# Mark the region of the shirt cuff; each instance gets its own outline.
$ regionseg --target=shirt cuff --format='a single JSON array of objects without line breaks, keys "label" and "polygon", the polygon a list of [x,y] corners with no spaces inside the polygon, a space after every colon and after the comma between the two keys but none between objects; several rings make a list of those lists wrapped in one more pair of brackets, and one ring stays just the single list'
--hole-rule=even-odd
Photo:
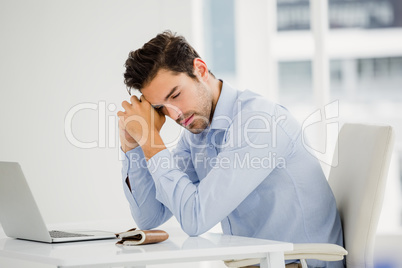
[{"label": "shirt cuff", "polygon": [[169,150],[167,149],[163,149],[165,150],[160,151],[148,160],[147,164],[148,170],[152,176],[153,177],[159,178],[163,176],[167,173],[173,168],[176,168],[175,163],[173,156]]},{"label": "shirt cuff", "polygon": [[147,167],[145,158],[141,147],[139,146],[125,153],[124,153],[120,146],[120,149],[121,159],[123,159],[122,164],[122,170],[123,180],[124,178],[124,181],[131,169],[145,168]]}]

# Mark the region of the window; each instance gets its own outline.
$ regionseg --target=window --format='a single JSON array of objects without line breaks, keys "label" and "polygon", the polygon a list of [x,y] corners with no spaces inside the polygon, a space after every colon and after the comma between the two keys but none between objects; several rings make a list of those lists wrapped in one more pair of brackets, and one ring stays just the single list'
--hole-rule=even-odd
[{"label": "window", "polygon": [[[247,85],[253,80],[260,80],[263,89],[257,92],[270,97],[268,80],[277,78],[276,90],[278,102],[287,106],[300,121],[316,110],[314,100],[321,92],[313,92],[312,57],[314,50],[310,28],[310,0],[277,0],[276,27],[277,31],[269,36],[267,24],[270,1],[247,2],[226,0],[218,1],[207,0],[204,5],[206,26],[205,39],[208,59],[217,75],[224,78],[229,74],[240,88],[244,88],[237,78],[242,76]],[[399,171],[393,174],[402,186],[402,148],[402,45],[402,0],[330,0],[328,6],[328,18],[330,30],[326,40],[337,38],[337,43],[330,43],[336,49],[328,52],[329,58],[330,96],[329,101],[339,100],[340,120],[387,124],[392,125],[396,131],[395,149],[397,161],[393,161],[391,169]],[[273,54],[264,54],[259,58],[249,49],[256,44],[264,43],[262,50],[286,36],[286,46],[277,47]],[[267,73],[262,73],[258,70],[268,70],[265,65],[269,61],[274,62],[277,67],[277,75],[273,78]],[[392,203],[383,205],[401,215],[398,225],[402,226],[402,206]],[[343,44],[350,42],[350,37],[358,35],[363,45],[345,46]],[[247,69],[239,63],[239,55],[247,60]],[[401,187],[396,187],[402,197]],[[241,21],[237,16],[241,15]],[[253,76],[257,71],[258,75]]]}]

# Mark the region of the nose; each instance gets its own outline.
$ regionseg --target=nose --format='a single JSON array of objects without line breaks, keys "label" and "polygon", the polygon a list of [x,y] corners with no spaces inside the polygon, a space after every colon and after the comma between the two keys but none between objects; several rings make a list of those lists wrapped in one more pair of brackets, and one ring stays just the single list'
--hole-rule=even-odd
[{"label": "nose", "polygon": [[170,104],[166,104],[165,107],[167,110],[168,116],[172,118],[173,120],[177,121],[182,115],[182,111],[176,106]]}]

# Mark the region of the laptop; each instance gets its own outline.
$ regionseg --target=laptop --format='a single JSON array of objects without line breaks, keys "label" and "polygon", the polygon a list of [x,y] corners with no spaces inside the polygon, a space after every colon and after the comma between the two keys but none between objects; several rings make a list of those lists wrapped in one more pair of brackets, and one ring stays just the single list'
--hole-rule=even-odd
[{"label": "laptop", "polygon": [[43,242],[52,243],[91,240],[116,238],[113,232],[97,231],[76,231],[72,232],[55,230],[49,231],[46,226],[35,200],[23,173],[20,164],[16,162],[0,162],[0,222],[7,237]]}]

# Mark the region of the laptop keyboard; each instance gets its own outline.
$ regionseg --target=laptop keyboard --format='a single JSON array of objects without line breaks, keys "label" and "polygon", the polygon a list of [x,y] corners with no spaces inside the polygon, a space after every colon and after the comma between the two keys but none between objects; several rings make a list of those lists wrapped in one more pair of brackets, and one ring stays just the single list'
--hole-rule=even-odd
[{"label": "laptop keyboard", "polygon": [[81,234],[65,232],[61,231],[57,231],[53,230],[54,231],[49,231],[51,237],[54,238],[60,238],[77,237],[85,237],[92,236],[94,235]]}]

